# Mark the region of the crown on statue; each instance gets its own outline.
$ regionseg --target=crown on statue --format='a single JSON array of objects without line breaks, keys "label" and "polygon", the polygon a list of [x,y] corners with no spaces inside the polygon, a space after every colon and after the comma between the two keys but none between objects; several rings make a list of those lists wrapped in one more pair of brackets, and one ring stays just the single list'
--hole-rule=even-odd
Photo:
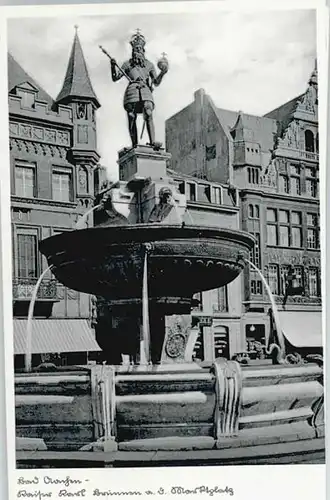
[{"label": "crown on statue", "polygon": [[144,49],[146,42],[145,37],[144,37],[139,29],[137,29],[136,32],[132,37],[130,43],[134,50],[135,49]]}]

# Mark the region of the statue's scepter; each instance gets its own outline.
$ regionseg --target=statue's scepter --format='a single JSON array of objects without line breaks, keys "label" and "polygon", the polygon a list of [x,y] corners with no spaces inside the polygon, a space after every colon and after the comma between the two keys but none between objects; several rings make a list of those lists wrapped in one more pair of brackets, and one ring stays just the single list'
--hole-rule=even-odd
[{"label": "statue's scepter", "polygon": [[109,54],[100,44],[99,47],[102,51],[110,60],[110,61],[114,63],[116,67],[122,75],[126,77],[129,82],[132,83],[132,81],[128,75],[125,72],[116,62]]}]

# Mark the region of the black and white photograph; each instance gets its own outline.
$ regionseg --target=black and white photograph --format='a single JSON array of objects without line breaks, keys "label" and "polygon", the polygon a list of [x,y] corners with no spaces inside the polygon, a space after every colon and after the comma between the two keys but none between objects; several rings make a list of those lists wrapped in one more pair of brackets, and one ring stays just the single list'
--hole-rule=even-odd
[{"label": "black and white photograph", "polygon": [[[185,467],[325,464],[321,251],[323,215],[319,207],[323,172],[320,167],[319,102],[320,78],[317,9],[216,10],[136,11],[130,6],[125,14],[84,15],[76,9],[68,14],[14,16],[7,19],[8,81],[8,141],[12,277],[12,356],[15,417],[15,463],[17,469],[174,468]],[[224,484],[223,496],[233,496],[232,489]],[[98,497],[114,494],[101,486]]]}]

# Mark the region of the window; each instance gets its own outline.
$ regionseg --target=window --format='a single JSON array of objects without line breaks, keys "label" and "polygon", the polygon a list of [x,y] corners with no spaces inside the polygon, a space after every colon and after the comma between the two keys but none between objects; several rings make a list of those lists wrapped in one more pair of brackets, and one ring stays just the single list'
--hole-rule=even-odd
[{"label": "window", "polygon": [[279,228],[279,246],[288,247],[289,245],[289,227],[287,226],[282,226],[282,224]]},{"label": "window", "polygon": [[290,167],[290,174],[293,175],[299,176],[300,174],[300,167],[297,165],[295,165],[291,164]]},{"label": "window", "polygon": [[209,161],[216,158],[216,145],[211,145],[213,146],[206,146],[205,153],[206,161]]},{"label": "window", "polygon": [[259,219],[260,217],[260,212],[259,205],[254,205],[250,204],[248,207],[248,214],[249,218]]},{"label": "window", "polygon": [[310,177],[312,178],[316,177],[316,172],[315,168],[310,167],[306,167],[305,169],[305,173],[306,177]]},{"label": "window", "polygon": [[289,212],[284,210],[279,210],[279,244],[281,246],[285,246],[285,247],[289,246]]},{"label": "window", "polygon": [[53,199],[56,201],[67,202],[71,201],[72,197],[71,195],[72,191],[72,175],[70,169],[54,169],[52,176],[52,183]]},{"label": "window", "polygon": [[37,235],[22,231],[17,234],[17,261],[18,265],[17,270],[19,278],[38,278],[37,259]]},{"label": "window", "polygon": [[206,202],[210,203],[211,201],[211,190],[210,185],[204,184],[198,184],[197,187],[197,197],[198,201],[202,202]]},{"label": "window", "polygon": [[289,190],[290,194],[295,195],[300,195],[301,193],[301,170],[300,166],[292,164],[290,164],[289,169],[290,176],[289,183]]},{"label": "window", "polygon": [[277,220],[276,214],[276,210],[274,209],[267,209],[267,222],[276,222]]},{"label": "window", "polygon": [[267,211],[267,244],[274,246],[278,245],[284,247],[288,247],[290,246],[300,248],[302,247],[302,221],[301,212],[293,211],[291,213],[287,210],[278,210],[269,208]]},{"label": "window", "polygon": [[317,214],[309,213],[307,215],[307,248],[311,249],[315,249],[319,248],[319,219]]},{"label": "window", "polygon": [[280,175],[279,178],[279,191],[282,193],[289,193],[289,180],[288,176],[284,175]]},{"label": "window", "polygon": [[260,250],[260,233],[250,233],[256,238],[256,242],[253,248],[250,252],[250,260],[251,260],[253,264],[259,268],[261,267]]},{"label": "window", "polygon": [[191,201],[196,201],[196,184],[194,183],[188,183],[188,199]]},{"label": "window", "polygon": [[214,333],[214,358],[216,359],[221,357],[222,358],[229,359],[229,337],[228,328],[226,327],[217,327],[217,329]]},{"label": "window", "polygon": [[272,209],[267,209],[267,244],[269,245],[273,245],[273,246],[278,244],[277,235],[277,215],[276,210]]},{"label": "window", "polygon": [[302,246],[302,221],[301,212],[292,211],[291,214],[291,226],[292,224],[291,233],[291,246],[301,248]]},{"label": "window", "polygon": [[262,285],[261,280],[251,280],[251,294],[258,295],[262,295]]},{"label": "window", "polygon": [[268,272],[265,273],[268,275],[268,283],[272,293],[276,295],[279,293],[278,280],[278,266],[276,265],[270,264],[268,267]]},{"label": "window", "polygon": [[259,184],[259,169],[255,167],[248,167],[248,183],[253,184]]},{"label": "window", "polygon": [[311,297],[315,297],[319,295],[320,295],[319,278],[318,268],[309,268],[308,278],[309,280],[309,294]]},{"label": "window", "polygon": [[297,227],[292,227],[292,235],[291,246],[301,248],[302,246],[302,233],[301,228]]},{"label": "window", "polygon": [[268,224],[267,227],[267,244],[272,246],[276,246],[278,242],[277,239],[277,226]]},{"label": "window", "polygon": [[15,195],[28,198],[33,198],[35,195],[35,167],[33,164],[21,163],[20,162],[15,164]]},{"label": "window", "polygon": [[295,282],[295,286],[298,287],[304,287],[304,281],[303,270],[302,266],[294,266]]},{"label": "window", "polygon": [[305,133],[305,151],[312,152],[314,152],[315,148],[314,141],[314,135],[312,131],[308,130],[306,130]]},{"label": "window", "polygon": [[16,93],[21,99],[21,104],[23,108],[34,108],[35,102],[35,93],[20,89],[17,89]]},{"label": "window", "polygon": [[301,193],[301,183],[300,178],[292,177],[290,179],[290,193],[294,195],[300,195]]},{"label": "window", "polygon": [[317,244],[317,231],[314,229],[308,229],[307,232],[307,248],[312,249],[316,249],[318,245]]},{"label": "window", "polygon": [[176,181],[178,182],[178,189],[181,194],[185,194],[185,182],[180,181]]},{"label": "window", "polygon": [[212,189],[213,203],[220,205],[221,203],[221,188],[217,187],[213,187]]},{"label": "window", "polygon": [[287,276],[289,272],[290,267],[287,265],[282,265],[280,269],[280,293],[284,295],[286,291],[286,284]]},{"label": "window", "polygon": [[227,287],[225,286],[215,290],[215,297],[213,307],[213,311],[216,312],[228,312],[228,304]]},{"label": "window", "polygon": [[316,198],[317,196],[317,187],[316,168],[306,167],[305,170],[306,182],[305,180],[306,186],[306,195],[310,197]]}]

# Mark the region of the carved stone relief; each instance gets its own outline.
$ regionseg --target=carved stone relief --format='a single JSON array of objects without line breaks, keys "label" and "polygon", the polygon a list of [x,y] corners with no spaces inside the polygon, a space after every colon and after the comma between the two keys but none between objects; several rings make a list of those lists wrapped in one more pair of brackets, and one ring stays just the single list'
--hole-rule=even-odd
[{"label": "carved stone relief", "polygon": [[55,144],[58,143],[59,145],[70,146],[70,138],[69,131],[52,129],[48,128],[44,128],[36,126],[19,123],[10,122],[9,127],[10,135],[22,137],[22,138],[35,139],[39,141],[43,141]]},{"label": "carved stone relief", "polygon": [[85,103],[77,103],[76,108],[76,115],[78,119],[87,119],[87,104]]},{"label": "carved stone relief", "polygon": [[307,112],[315,114],[316,113],[317,99],[317,93],[316,89],[312,86],[309,86],[301,102],[298,106],[298,110],[301,111],[307,111]]},{"label": "carved stone relief", "polygon": [[273,188],[277,188],[277,178],[278,172],[276,163],[274,159],[273,159],[265,169],[261,175],[261,183],[265,186]]},{"label": "carved stone relief", "polygon": [[10,149],[16,148],[19,152],[24,151],[29,154],[42,155],[46,156],[48,155],[53,157],[57,157],[65,159],[67,154],[67,148],[55,145],[51,145],[32,141],[28,141],[20,139],[10,138]]}]

